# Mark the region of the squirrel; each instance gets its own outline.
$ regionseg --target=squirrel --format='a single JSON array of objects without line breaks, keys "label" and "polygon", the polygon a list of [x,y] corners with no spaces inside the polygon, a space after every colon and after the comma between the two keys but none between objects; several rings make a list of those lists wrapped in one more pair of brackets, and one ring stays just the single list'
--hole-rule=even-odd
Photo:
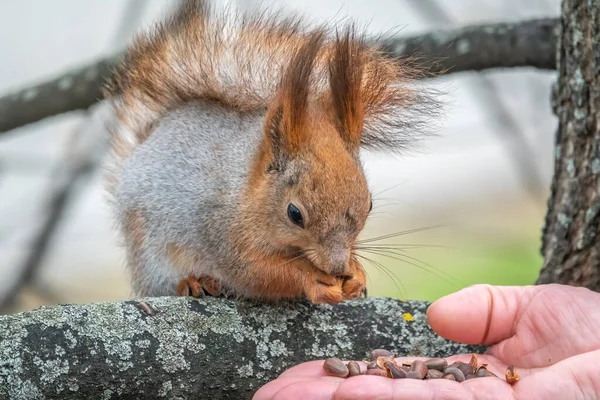
[{"label": "squirrel", "polygon": [[407,62],[395,61],[366,40],[353,23],[335,31],[328,25],[311,26],[299,15],[282,17],[277,13],[217,13],[206,0],[189,0],[171,14],[134,38],[103,91],[116,116],[109,129],[111,154],[106,187],[126,253],[132,288],[137,296],[188,296],[221,295],[269,301],[298,300],[332,304],[366,295],[366,274],[356,255],[356,242],[372,209],[372,197],[360,158],[361,147],[394,152],[409,147],[414,141],[415,120],[408,110],[422,110],[426,94],[412,86],[418,71]]}]

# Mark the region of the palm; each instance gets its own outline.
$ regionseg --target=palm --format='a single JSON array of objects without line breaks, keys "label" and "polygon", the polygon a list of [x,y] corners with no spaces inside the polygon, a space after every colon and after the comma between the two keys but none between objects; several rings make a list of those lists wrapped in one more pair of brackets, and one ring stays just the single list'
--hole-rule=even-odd
[{"label": "palm", "polygon": [[489,352],[500,360],[509,363],[517,364],[527,368],[547,367],[567,358],[591,351],[600,349],[600,295],[585,289],[554,285],[538,290],[530,290],[524,293],[520,301],[519,309],[514,320],[514,329],[509,337],[491,348]]},{"label": "palm", "polygon": [[[257,392],[256,399],[291,399],[295,398],[328,399],[471,399],[508,398],[573,399],[596,398],[600,396],[600,384],[597,379],[600,373],[600,295],[588,290],[554,285],[539,287],[513,288],[475,287],[454,296],[478,296],[471,304],[478,304],[465,312],[465,299],[456,298],[431,307],[428,317],[432,326],[440,335],[459,342],[491,344],[487,354],[479,357],[481,363],[488,363],[490,371],[503,378],[507,364],[514,364],[522,379],[513,387],[500,378],[479,378],[460,383],[442,380],[419,381],[407,379],[395,380],[364,375],[346,379],[327,377],[322,368],[322,361],[308,362],[292,368]],[[468,361],[468,355],[448,357],[449,363],[457,359]],[[452,325],[455,315],[461,315],[461,326]],[[464,333],[465,323],[471,328]]]}]

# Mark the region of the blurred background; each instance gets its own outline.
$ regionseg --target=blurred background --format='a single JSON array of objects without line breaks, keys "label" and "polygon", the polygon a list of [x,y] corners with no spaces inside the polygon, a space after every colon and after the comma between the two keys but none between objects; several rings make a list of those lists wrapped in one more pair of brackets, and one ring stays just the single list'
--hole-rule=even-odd
[{"label": "blurred background", "polygon": [[[451,74],[425,83],[445,91],[445,115],[435,123],[437,136],[425,142],[421,152],[395,157],[364,153],[364,163],[375,198],[373,215],[361,237],[371,238],[403,231],[416,231],[378,242],[381,246],[376,253],[365,253],[370,295],[409,299],[433,300],[467,285],[478,283],[521,285],[534,283],[541,266],[540,238],[553,166],[553,145],[556,122],[550,107],[550,88],[556,73],[526,68],[492,72]],[[58,303],[107,301],[130,298],[123,253],[105,199],[100,169],[105,153],[103,139],[107,105],[100,103],[87,111],[60,115],[0,135],[0,313],[10,313]],[[172,0],[56,0],[50,1],[16,0],[0,2],[0,35],[5,38],[0,44],[0,96],[55,77],[72,69],[111,55],[123,49],[134,33],[177,3]],[[407,36],[476,23],[513,21],[559,16],[560,0],[455,0],[451,2],[430,0],[293,0],[262,1],[262,5],[277,4],[321,20],[356,19],[375,35],[391,31]],[[218,3],[249,9],[260,4],[254,0],[222,0]]]}]

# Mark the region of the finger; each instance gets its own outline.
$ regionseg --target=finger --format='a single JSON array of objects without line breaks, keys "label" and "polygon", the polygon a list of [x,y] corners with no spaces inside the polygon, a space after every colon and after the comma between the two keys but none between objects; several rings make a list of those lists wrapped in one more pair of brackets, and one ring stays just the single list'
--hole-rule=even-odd
[{"label": "finger", "polygon": [[[504,375],[504,369],[506,368],[506,364],[503,363],[496,359],[495,357],[487,355],[477,355],[477,360],[479,365],[486,364],[488,370],[496,374],[500,372]],[[450,356],[445,358],[448,365],[458,361],[466,363],[469,363],[472,355],[472,352],[467,354],[459,354]],[[408,364],[414,361],[418,360],[425,361],[431,357],[398,357],[394,359],[397,365]]]},{"label": "finger", "polygon": [[[289,378],[308,378],[315,379],[329,376],[323,368],[324,360],[316,360],[302,363],[292,367],[280,374],[278,379]],[[488,370],[502,377],[507,366],[494,357],[489,355],[477,355],[479,364],[487,364]],[[449,365],[456,361],[469,362],[471,358],[471,353],[467,354],[461,354],[445,357]],[[397,364],[408,363],[417,360],[426,360],[431,357],[397,357],[395,360]],[[366,371],[366,364],[361,361],[357,361],[363,373]],[[344,364],[347,362],[343,360]]]},{"label": "finger", "polygon": [[313,380],[297,382],[285,386],[275,393],[271,399],[272,400],[285,400],[300,399],[323,400],[333,400],[336,391],[340,383],[340,380],[325,380]]},{"label": "finger", "polygon": [[326,377],[318,378],[304,377],[296,377],[278,378],[268,383],[259,389],[254,395],[253,400],[270,400],[282,395],[278,392],[284,393],[283,389],[291,385],[300,384],[293,387],[296,392],[299,386],[312,387],[315,382],[325,382],[329,385],[334,382],[333,387],[337,386],[343,379],[342,378]]},{"label": "finger", "polygon": [[334,400],[373,400],[377,399],[396,400],[481,400],[508,398],[512,390],[509,384],[499,378],[482,378],[474,379],[460,383],[441,379],[431,380],[399,379],[391,379],[372,376],[357,376],[342,382],[335,393]]},{"label": "finger", "polygon": [[255,400],[271,400],[277,392],[286,386],[298,382],[302,382],[311,381],[315,378],[303,377],[299,377],[281,378],[281,377],[269,382],[260,388],[254,395],[252,399]]},{"label": "finger", "polygon": [[514,323],[525,304],[537,290],[541,290],[541,286],[509,287],[482,285],[475,285],[444,297],[433,303],[427,310],[428,321],[432,329],[441,336],[453,341],[470,344],[494,344],[512,336],[514,332]]},{"label": "finger", "polygon": [[[477,361],[478,365],[486,364],[486,369],[499,377],[504,377],[507,366],[505,363],[497,359],[496,357],[485,354],[481,355],[477,355]],[[471,353],[468,354],[454,355],[446,358],[449,365],[455,362],[460,361],[466,363],[470,363]],[[522,376],[526,376],[530,373],[529,369],[520,368],[518,373]]]},{"label": "finger", "polygon": [[[286,377],[307,377],[316,378],[328,376],[328,375],[323,368],[324,360],[316,360],[302,363],[290,368],[282,373],[279,377],[281,378]],[[362,371],[366,371],[366,364],[361,361],[357,361]],[[346,364],[348,361],[341,360]]]},{"label": "finger", "polygon": [[600,349],[592,352],[586,353],[566,359],[538,373],[532,375],[528,378],[516,383],[514,387],[517,392],[515,397],[524,398],[557,399],[596,399],[600,398],[600,381],[598,378],[600,375]]},{"label": "finger", "polygon": [[600,335],[597,321],[600,321],[600,295],[586,288],[563,285],[543,285],[543,289],[537,290],[522,307],[523,311],[519,317],[514,336],[490,348],[488,353],[518,365],[539,368],[546,368],[562,360],[581,354],[600,349]]},{"label": "finger", "polygon": [[324,360],[316,360],[314,361],[305,362],[292,367],[280,374],[278,378],[266,384],[257,391],[253,399],[262,399],[260,400],[272,399],[276,393],[284,387],[291,384],[298,382],[315,381],[319,379],[340,380],[342,379],[333,377],[327,375],[323,368]]},{"label": "finger", "polygon": [[[478,365],[485,365],[488,371],[503,379],[508,365],[497,358],[488,354],[484,354],[482,355],[477,355],[477,361]],[[467,354],[461,354],[450,356],[445,358],[448,364],[449,365],[458,361],[465,363],[469,363],[471,358],[472,353]],[[426,360],[429,358],[423,357],[403,357],[399,358],[395,358],[396,363],[400,365],[406,362],[410,362],[416,360]],[[518,372],[521,377],[525,377],[540,370],[536,368],[529,368],[519,367]]]},{"label": "finger", "polygon": [[317,378],[322,377],[327,375],[323,368],[324,360],[317,360],[315,361],[310,361],[299,364],[288,369],[281,374],[278,379],[286,377],[306,377]]}]

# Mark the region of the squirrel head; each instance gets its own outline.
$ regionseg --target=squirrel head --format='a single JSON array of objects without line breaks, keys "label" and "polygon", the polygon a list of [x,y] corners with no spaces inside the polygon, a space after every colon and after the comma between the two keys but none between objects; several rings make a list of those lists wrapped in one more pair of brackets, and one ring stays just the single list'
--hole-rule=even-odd
[{"label": "squirrel head", "polygon": [[343,142],[337,137],[335,129],[321,118],[317,117],[306,127],[318,133],[311,144],[279,166],[277,170],[270,170],[269,191],[270,197],[265,205],[269,213],[265,221],[268,225],[269,240],[278,248],[305,256],[319,269],[333,276],[343,275],[347,269],[355,242],[365,223],[372,206],[371,197],[361,164],[356,154],[348,152]]},{"label": "squirrel head", "polygon": [[[322,47],[323,37],[319,32],[312,34],[292,60],[281,82],[278,96],[269,108],[265,121],[263,139],[251,180],[252,197],[257,200],[253,206],[261,210],[254,222],[261,227],[249,230],[257,235],[249,240],[262,241],[264,246],[308,258],[315,267],[330,275],[343,276],[347,270],[355,242],[365,223],[372,207],[371,197],[359,156],[365,107],[362,90],[363,64],[361,60],[361,44],[352,40],[349,34],[329,47]],[[328,87],[311,96],[311,91],[319,85],[314,68],[320,57],[327,57],[323,75],[327,76]]]}]

